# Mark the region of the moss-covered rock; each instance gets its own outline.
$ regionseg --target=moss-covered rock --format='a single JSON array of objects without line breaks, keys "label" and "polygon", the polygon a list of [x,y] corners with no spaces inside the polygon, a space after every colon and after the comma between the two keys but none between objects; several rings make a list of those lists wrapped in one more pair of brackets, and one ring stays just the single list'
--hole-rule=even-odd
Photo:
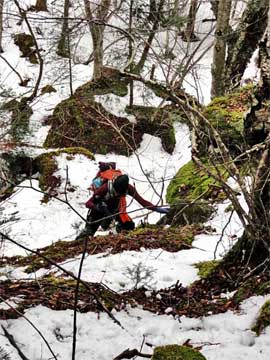
[{"label": "moss-covered rock", "polygon": [[38,170],[40,172],[39,183],[40,188],[48,194],[45,196],[44,201],[48,201],[48,196],[57,195],[56,189],[60,184],[60,178],[54,175],[57,170],[57,164],[56,157],[64,153],[65,153],[71,156],[70,161],[72,157],[77,154],[81,154],[87,157],[91,160],[95,159],[93,154],[86,149],[77,147],[70,147],[72,148],[67,148],[42,154],[37,157],[34,161],[34,165]]},{"label": "moss-covered rock", "polygon": [[79,146],[87,149],[94,153],[98,153],[105,154],[109,152],[126,155],[129,154],[134,144],[140,143],[142,136],[139,132],[133,130],[133,126],[126,117],[118,117],[106,111],[102,105],[95,101],[94,95],[101,95],[111,93],[123,96],[127,94],[127,86],[125,82],[121,80],[117,72],[108,77],[104,77],[94,81],[90,81],[77,89],[74,95],[58,104],[55,109],[52,116],[48,117],[47,124],[52,126],[45,141],[44,146],[48,148],[71,147]]},{"label": "moss-covered rock", "polygon": [[36,52],[34,38],[29,34],[22,33],[18,33],[14,35],[14,41],[15,45],[17,45],[22,53],[21,57],[25,57],[28,58],[31,63],[36,64],[38,63],[38,60]]},{"label": "moss-covered rock", "polygon": [[267,300],[263,305],[260,310],[260,312],[258,317],[256,320],[255,324],[253,325],[251,330],[253,331],[259,336],[267,326],[270,326],[270,300]]},{"label": "moss-covered rock", "polygon": [[111,152],[124,155],[128,155],[138,147],[141,142],[144,132],[161,138],[164,149],[170,153],[174,150],[176,140],[174,132],[173,121],[182,120],[184,116],[181,112],[175,105],[159,108],[139,106],[126,107],[127,113],[132,114],[136,117],[136,123],[132,123],[126,118],[113,115],[94,99],[96,95],[114,94],[118,96],[123,96],[127,95],[128,87],[127,88],[128,80],[116,70],[105,68],[103,76],[97,80],[88,82],[77,89],[74,95],[58,104],[55,109],[52,116],[48,118],[47,122],[51,127],[45,142],[44,146],[48,148],[54,148],[76,146],[82,146],[95,153],[105,154]]},{"label": "moss-covered rock", "polygon": [[88,82],[77,89],[76,93],[79,95],[86,96],[103,95],[111,93],[117,96],[126,96],[128,93],[128,80],[120,74],[120,72],[116,69],[111,68],[107,67],[104,67],[102,73],[102,77],[96,80]]},{"label": "moss-covered rock", "polygon": [[[187,200],[191,201],[198,198],[203,199],[208,199],[221,200],[225,198],[225,195],[221,187],[214,178],[207,174],[204,170],[200,168],[192,161],[190,161],[182,167],[180,169],[170,183],[167,190],[166,199],[168,203],[173,204],[182,201]],[[222,176],[223,180],[226,180],[228,178],[228,174],[224,167],[220,164],[215,170],[211,165],[204,161],[204,165],[210,167],[212,172],[216,175],[218,171]]]},{"label": "moss-covered rock", "polygon": [[158,224],[161,225],[169,224],[173,226],[178,226],[190,224],[201,224],[208,220],[211,215],[216,211],[213,206],[207,203],[202,201],[198,201],[195,203],[189,200],[185,200],[185,201],[174,203],[170,210],[170,212],[159,220]]},{"label": "moss-covered rock", "polygon": [[[251,104],[253,91],[253,87],[249,85],[234,93],[221,97],[216,98],[203,110],[203,115],[209,119],[209,120],[219,133],[223,141],[231,152],[238,154],[245,144],[244,133],[244,120],[245,114]],[[215,139],[209,140],[209,139],[200,144],[201,152],[207,152],[209,145],[216,147]],[[208,133],[207,128],[204,132]]]},{"label": "moss-covered rock", "polygon": [[164,346],[160,346],[155,348],[153,356],[150,358],[153,360],[206,360],[206,358],[198,351],[192,348],[184,346],[176,345],[168,345]]},{"label": "moss-covered rock", "polygon": [[173,121],[181,121],[184,115],[174,107],[170,106],[166,106],[161,108],[150,107],[144,106],[134,105],[131,107],[126,107],[126,112],[135,116],[137,121],[136,129],[143,133],[147,133],[161,138],[162,146],[168,153],[172,153],[174,149],[176,141],[174,129],[173,125]]}]

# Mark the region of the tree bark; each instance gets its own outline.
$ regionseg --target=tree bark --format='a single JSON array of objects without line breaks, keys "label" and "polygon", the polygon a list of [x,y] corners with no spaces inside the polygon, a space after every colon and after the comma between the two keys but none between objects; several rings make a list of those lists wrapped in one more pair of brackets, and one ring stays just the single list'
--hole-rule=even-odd
[{"label": "tree bark", "polygon": [[231,7],[232,0],[228,0],[224,1],[220,1],[218,8],[218,15],[216,29],[216,35],[215,33],[216,40],[214,48],[212,68],[212,79],[211,98],[224,95],[225,87],[224,81],[225,79],[225,63],[227,43],[227,32],[229,27],[229,23]]},{"label": "tree bark", "polygon": [[266,28],[267,22],[267,14],[269,6],[269,0],[249,0],[249,1],[238,26],[234,33],[230,37],[228,43],[228,54],[226,62],[226,76],[225,85],[226,91],[233,87],[239,85],[247,65],[253,53],[256,49],[261,38]]},{"label": "tree bark", "polygon": [[84,0],[85,9],[86,13],[86,17],[89,23],[89,29],[92,37],[93,47],[94,64],[93,79],[97,79],[103,76],[103,60],[104,56],[103,45],[104,32],[108,14],[109,14],[110,4],[111,6],[111,0],[102,0],[93,14],[93,12],[91,8],[89,0]]},{"label": "tree bark", "polygon": [[210,0],[210,2],[211,8],[214,14],[216,19],[218,18],[218,14],[219,0]]},{"label": "tree bark", "polygon": [[186,27],[182,37],[184,41],[197,41],[198,39],[196,36],[194,31],[195,29],[196,16],[198,8],[198,0],[191,0],[188,17]]},{"label": "tree bark", "polygon": [[36,0],[35,9],[37,11],[48,11],[47,4],[47,0]]},{"label": "tree bark", "polygon": [[265,148],[259,152],[258,150],[251,160],[254,166],[257,170],[253,180],[253,185],[251,191],[251,205],[249,209],[250,222],[242,237],[225,259],[230,262],[235,262],[241,259],[253,267],[262,265],[270,257],[270,144],[269,140],[270,138],[270,112],[269,108],[270,94],[270,55],[269,51],[270,45],[270,9],[268,9],[268,21],[266,30],[262,40],[259,44],[259,56],[258,65],[261,71],[261,76],[258,88],[255,93],[256,103],[251,108],[245,119],[246,136],[247,142],[251,144],[265,142]]},{"label": "tree bark", "polygon": [[4,0],[0,0],[0,53],[3,53],[2,42],[3,25],[3,12]]},{"label": "tree bark", "polygon": [[[166,0],[160,0],[159,6],[157,7],[156,5],[156,12],[151,14],[153,15],[152,16],[154,21],[152,28],[149,33],[148,39],[145,41],[145,45],[140,59],[135,67],[134,66],[133,72],[137,74],[140,74],[143,68],[149,53],[151,46],[152,43],[160,22],[160,14],[162,11],[165,1]],[[153,4],[152,6],[150,1],[150,4],[153,9]]]},{"label": "tree bark", "polygon": [[68,23],[70,0],[65,0],[64,3],[64,15],[63,20],[61,33],[57,48],[57,54],[60,56],[68,58],[70,56],[69,45],[69,34]]}]

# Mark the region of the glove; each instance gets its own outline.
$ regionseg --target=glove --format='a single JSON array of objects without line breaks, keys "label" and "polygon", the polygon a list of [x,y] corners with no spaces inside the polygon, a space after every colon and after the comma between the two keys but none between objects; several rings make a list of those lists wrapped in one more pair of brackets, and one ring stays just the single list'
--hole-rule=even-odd
[{"label": "glove", "polygon": [[166,207],[167,208],[163,207],[155,207],[153,210],[159,213],[163,214],[167,214],[169,212],[170,208]]}]

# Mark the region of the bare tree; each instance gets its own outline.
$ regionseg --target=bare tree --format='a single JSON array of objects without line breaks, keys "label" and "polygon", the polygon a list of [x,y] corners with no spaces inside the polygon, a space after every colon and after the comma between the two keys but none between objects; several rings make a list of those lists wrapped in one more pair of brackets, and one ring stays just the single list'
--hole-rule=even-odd
[{"label": "bare tree", "polygon": [[3,25],[3,12],[4,0],[0,0],[0,53],[3,53],[2,43],[2,39]]},{"label": "bare tree", "polygon": [[154,0],[150,0],[149,7],[150,5],[150,10],[151,18],[153,22],[152,28],[150,30],[148,34],[149,34],[144,46],[140,60],[139,60],[134,68],[133,72],[137,73],[138,75],[142,70],[143,68],[149,53],[151,46],[160,23],[160,16],[163,10],[163,6],[165,5],[165,0],[160,0],[159,4]]},{"label": "bare tree", "polygon": [[187,21],[186,27],[184,31],[182,36],[183,40],[190,41],[194,41],[198,40],[194,32],[195,28],[196,16],[198,8],[198,0],[191,0]]},{"label": "bare tree", "polygon": [[70,55],[69,47],[70,49],[69,41],[69,37],[68,20],[69,14],[70,0],[65,0],[64,3],[64,13],[62,27],[61,33],[57,48],[57,54],[60,56],[65,57],[69,57]]},{"label": "bare tree", "polygon": [[228,32],[229,24],[231,8],[232,0],[228,0],[224,1],[219,1],[217,22],[215,35],[216,39],[214,49],[212,67],[212,85],[211,94],[212,98],[223,95],[225,90],[224,79],[225,81],[225,69],[226,51],[227,45],[226,47]]},{"label": "bare tree", "polygon": [[267,23],[267,14],[269,6],[269,0],[249,0],[244,11],[236,30],[232,32],[228,38],[228,55],[226,61],[226,71],[225,84],[226,90],[239,85],[241,78],[250,59],[253,53],[256,49],[259,41],[264,33]]},{"label": "bare tree", "polygon": [[103,48],[104,36],[104,32],[107,20],[108,20],[109,12],[111,4],[111,0],[102,0],[97,4],[95,4],[95,8],[91,7],[90,0],[84,0],[85,10],[90,32],[92,37],[94,57],[94,65],[93,78],[96,79],[102,76],[103,72],[103,62],[104,52]]}]

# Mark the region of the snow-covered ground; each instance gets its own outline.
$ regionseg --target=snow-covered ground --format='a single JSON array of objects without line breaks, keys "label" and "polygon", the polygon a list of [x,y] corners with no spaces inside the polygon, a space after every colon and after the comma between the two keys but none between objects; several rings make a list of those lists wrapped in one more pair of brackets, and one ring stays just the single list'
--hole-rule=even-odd
[{"label": "snow-covered ground", "polygon": [[[156,315],[138,308],[114,313],[123,328],[116,324],[105,314],[96,314],[92,313],[82,314],[78,313],[78,323],[77,358],[81,360],[105,360],[112,359],[128,348],[140,349],[142,344],[142,352],[152,354],[154,346],[177,343],[181,344],[190,339],[192,344],[201,348],[201,352],[209,360],[237,360],[252,359],[269,360],[270,328],[268,327],[265,333],[258,337],[250,330],[260,307],[269,296],[267,297],[253,297],[243,303],[240,312],[236,314],[231,312],[194,319],[183,316],[177,319],[167,315]],[[71,359],[72,339],[73,312],[69,310],[61,311],[54,311],[41,306],[28,310],[25,314],[30,321],[35,324],[49,343],[54,353],[58,355],[58,359]],[[51,359],[52,355],[41,337],[23,317],[17,320],[0,321],[4,326],[8,327],[8,331],[15,336],[16,341],[20,344],[20,348],[29,359]],[[12,360],[21,360],[4,336],[0,336],[0,345],[10,353]]]},{"label": "snow-covered ground", "polygon": [[[194,346],[199,346],[208,360],[239,360],[268,359],[270,347],[270,327],[258,338],[250,329],[261,305],[270,296],[250,298],[243,303],[239,313],[230,312],[195,319],[183,317],[176,319],[168,315],[159,316],[138,308],[113,313],[124,328],[117,326],[106,314],[78,314],[77,352],[75,357],[80,360],[105,360],[112,359],[128,347],[140,349],[143,343],[142,352],[152,353],[154,346],[171,343],[183,344],[188,338]],[[178,280],[184,285],[188,285],[199,277],[193,263],[220,257],[231,247],[237,236],[241,236],[242,228],[238,218],[234,214],[221,239],[222,230],[231,214],[225,211],[230,203],[226,202],[217,206],[217,212],[207,224],[216,229],[216,233],[197,235],[193,244],[194,248],[170,254],[162,249],[152,250],[143,249],[139,252],[128,251],[114,255],[110,253],[86,256],[81,277],[88,281],[102,282],[117,292],[134,288],[134,279],[128,274],[138,266],[151,270],[152,277],[144,284],[150,288],[158,289],[172,285]],[[189,132],[186,125],[175,124],[176,146],[173,154],[169,155],[162,149],[161,140],[146,133],[137,152],[129,157],[112,154],[104,155],[95,154],[95,161],[91,161],[82,155],[77,155],[71,160],[64,155],[57,157],[62,190],[67,178],[76,191],[68,194],[69,203],[85,218],[87,210],[84,205],[89,195],[87,188],[97,169],[97,161],[116,161],[119,167],[128,174],[142,196],[155,203],[159,200],[144,174],[149,177],[159,195],[163,187],[162,199],[164,203],[167,185],[179,168],[191,159]],[[0,204],[1,220],[11,220],[0,226],[0,230],[30,249],[40,248],[59,240],[72,240],[84,225],[83,220],[68,205],[54,199],[42,204],[43,194],[39,192],[38,180],[25,181],[17,187],[13,196]],[[56,104],[70,95],[67,59],[55,58],[54,50],[46,47],[46,39],[59,37],[60,26],[50,26],[43,20],[48,14],[36,13],[36,18],[41,17],[38,25],[44,36],[38,39],[44,50],[44,75],[41,87],[51,83],[58,92],[38,97],[34,102],[30,124],[31,132],[26,141],[41,148],[24,148],[25,153],[36,154],[43,152],[42,146],[49,128],[42,125],[44,118],[51,114]],[[73,322],[73,311],[54,311],[39,305],[26,311],[25,315],[38,329],[46,339],[59,360],[71,359]],[[1,320],[0,324],[6,327],[27,357],[32,360],[51,360],[52,355],[38,332],[23,317],[15,320]],[[11,32],[28,31],[25,22],[19,25],[16,18],[12,17],[4,22],[3,55],[22,76],[31,78],[29,86],[34,84],[38,74],[38,65],[30,65],[28,61],[20,57],[19,51],[11,39]],[[196,90],[191,76],[186,79],[185,90],[195,95],[198,91],[205,103],[210,100],[211,68],[211,50],[196,67],[196,80],[200,79],[200,89]],[[0,61],[1,90],[5,89],[16,96],[28,94],[31,89],[18,86],[18,77],[4,61]],[[23,268],[15,269],[9,266],[0,269],[0,280],[38,278],[49,271],[42,269],[34,274],[25,274]],[[97,100],[115,114],[125,116],[125,106],[128,102],[128,98],[98,96]],[[77,64],[72,67],[73,90],[90,79],[92,72],[92,65]],[[135,84],[134,103],[158,105],[161,99],[146,91],[141,85]],[[131,202],[129,208],[136,223],[145,218],[151,223],[155,223],[161,215],[140,210],[137,203]],[[6,241],[1,243],[0,256],[27,255],[20,247]],[[9,353],[12,360],[22,359],[10,344],[0,328],[0,345]],[[61,265],[77,274],[80,258],[74,258]],[[81,50],[86,48],[89,35],[84,35],[78,47],[76,56],[84,55]],[[245,78],[255,78],[258,74],[252,61]],[[10,299],[5,304],[0,296],[0,309],[18,303],[20,299]],[[200,9],[200,18],[209,16],[209,3]],[[6,9],[14,13],[16,9],[13,2],[5,1]],[[26,0],[19,2],[23,6],[35,5],[35,0]],[[164,76],[165,67],[156,70],[155,76]],[[53,16],[59,15],[57,8],[53,7]],[[210,29],[199,29],[201,36]],[[49,8],[56,1],[48,1]],[[160,41],[164,41],[164,35],[160,34]],[[203,49],[210,45],[206,42]]]}]

